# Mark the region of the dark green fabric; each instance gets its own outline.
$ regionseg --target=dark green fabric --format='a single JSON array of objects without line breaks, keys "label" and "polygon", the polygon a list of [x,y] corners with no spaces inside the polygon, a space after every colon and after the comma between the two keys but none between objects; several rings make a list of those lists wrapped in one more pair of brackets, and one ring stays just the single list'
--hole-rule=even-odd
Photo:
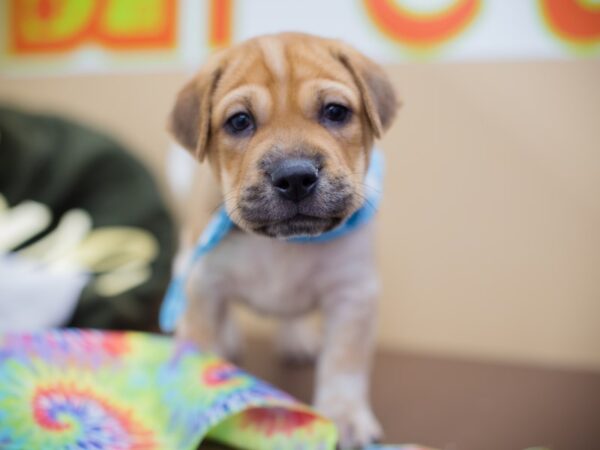
[{"label": "dark green fabric", "polygon": [[[47,205],[53,213],[53,223],[44,233],[51,231],[65,212],[75,208],[83,209],[90,214],[94,228],[108,226],[127,226],[147,230],[157,239],[160,249],[158,257],[152,264],[152,276],[150,280],[126,292],[113,297],[104,297],[96,294],[91,282],[85,289],[69,326],[121,329],[144,329],[155,326],[158,308],[170,276],[171,261],[175,250],[175,236],[173,222],[152,178],[146,169],[119,144],[107,136],[61,118],[31,114],[0,107],[0,191],[11,207],[29,199]],[[39,239],[43,234],[32,239]]]}]

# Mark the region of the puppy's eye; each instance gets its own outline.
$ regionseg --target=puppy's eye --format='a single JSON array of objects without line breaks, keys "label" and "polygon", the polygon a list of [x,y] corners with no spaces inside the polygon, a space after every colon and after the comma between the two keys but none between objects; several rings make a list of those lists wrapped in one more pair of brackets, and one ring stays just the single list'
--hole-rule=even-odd
[{"label": "puppy's eye", "polygon": [[254,120],[250,114],[246,113],[237,113],[232,116],[226,121],[225,126],[226,131],[233,135],[241,135],[249,133],[253,131],[255,127]]},{"label": "puppy's eye", "polygon": [[350,109],[340,104],[334,103],[329,103],[324,106],[321,111],[321,121],[329,124],[342,125],[346,123],[350,118],[352,113]]}]

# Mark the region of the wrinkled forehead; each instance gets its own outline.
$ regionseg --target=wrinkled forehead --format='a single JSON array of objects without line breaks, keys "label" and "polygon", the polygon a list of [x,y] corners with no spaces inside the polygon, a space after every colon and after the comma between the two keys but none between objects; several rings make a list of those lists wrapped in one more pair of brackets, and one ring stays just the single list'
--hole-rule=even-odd
[{"label": "wrinkled forehead", "polygon": [[267,102],[276,109],[298,102],[301,97],[317,97],[338,96],[340,101],[344,101],[351,107],[358,109],[360,96],[351,75],[340,61],[335,58],[325,41],[284,39],[280,37],[265,36],[248,42],[231,50],[214,93],[213,102],[216,112],[220,112],[232,103],[242,103]]}]

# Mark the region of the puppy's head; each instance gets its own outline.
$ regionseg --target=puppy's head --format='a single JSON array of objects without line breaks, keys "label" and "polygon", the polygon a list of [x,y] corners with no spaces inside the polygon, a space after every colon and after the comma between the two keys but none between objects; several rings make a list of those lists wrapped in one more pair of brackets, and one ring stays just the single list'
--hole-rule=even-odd
[{"label": "puppy's head", "polygon": [[340,42],[301,34],[282,34],[256,38],[214,55],[198,74],[180,92],[170,118],[170,130],[176,139],[200,160],[207,158],[220,183],[225,207],[232,220],[243,230],[275,237],[317,235],[335,227],[364,203],[364,181],[373,141],[389,127],[397,108],[395,93],[383,71],[367,58]]}]

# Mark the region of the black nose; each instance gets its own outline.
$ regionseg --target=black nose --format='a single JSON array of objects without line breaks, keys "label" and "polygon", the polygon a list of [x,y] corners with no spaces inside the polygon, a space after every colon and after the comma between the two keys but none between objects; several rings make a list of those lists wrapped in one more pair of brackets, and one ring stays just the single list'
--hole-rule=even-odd
[{"label": "black nose", "polygon": [[318,180],[318,169],[312,161],[304,159],[288,159],[279,163],[271,173],[271,182],[276,191],[283,197],[290,200],[298,202],[312,194],[316,187]]}]

